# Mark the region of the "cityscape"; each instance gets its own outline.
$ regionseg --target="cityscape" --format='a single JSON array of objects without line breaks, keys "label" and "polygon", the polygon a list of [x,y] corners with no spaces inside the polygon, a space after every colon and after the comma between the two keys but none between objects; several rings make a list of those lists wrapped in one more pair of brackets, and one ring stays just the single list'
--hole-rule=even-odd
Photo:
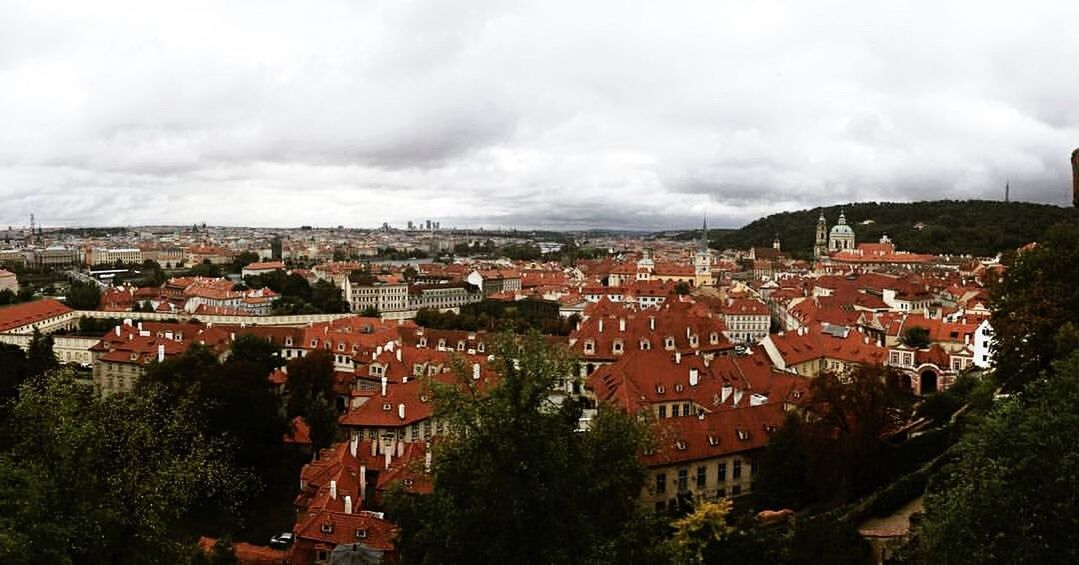
[{"label": "cityscape", "polygon": [[[0,136],[0,562],[16,564],[769,564],[1079,563],[1079,117],[1071,103],[1079,85],[1058,61],[1079,44],[1048,8],[880,6],[833,2],[825,13],[782,3],[666,6],[373,3],[194,5],[183,9],[110,2],[99,10],[78,4],[0,6],[0,114],[8,116]],[[905,45],[907,26],[925,35],[925,44]]]}]

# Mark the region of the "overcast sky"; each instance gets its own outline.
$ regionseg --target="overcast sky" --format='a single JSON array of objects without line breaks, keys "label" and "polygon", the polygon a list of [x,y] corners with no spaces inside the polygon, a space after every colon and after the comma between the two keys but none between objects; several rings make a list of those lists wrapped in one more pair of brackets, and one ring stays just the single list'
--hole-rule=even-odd
[{"label": "overcast sky", "polygon": [[852,201],[1000,197],[1010,180],[1013,199],[1063,204],[1070,203],[1069,154],[1079,143],[1079,2],[894,1],[698,2],[603,0],[505,2],[313,1],[7,1],[0,3],[0,225],[25,225],[32,211],[43,225],[124,225],[159,223],[288,226],[304,224],[368,227],[429,218],[453,225],[657,228],[697,225],[706,213],[711,225],[736,226],[768,213]]}]

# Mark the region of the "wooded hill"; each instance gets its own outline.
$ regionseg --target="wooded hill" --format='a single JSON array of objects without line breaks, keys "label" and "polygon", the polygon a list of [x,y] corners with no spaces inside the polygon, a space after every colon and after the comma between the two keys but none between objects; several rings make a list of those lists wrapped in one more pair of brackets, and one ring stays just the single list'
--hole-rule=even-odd
[{"label": "wooded hill", "polygon": [[[991,256],[1002,251],[1013,250],[1039,238],[1048,227],[1063,220],[1079,217],[1076,209],[1044,204],[974,200],[943,200],[906,203],[874,202],[848,204],[823,208],[829,229],[835,225],[841,210],[845,211],[847,222],[856,233],[857,242],[877,242],[884,233],[894,242],[899,250],[940,254],[969,254],[977,256]],[[811,256],[817,221],[822,208],[774,214],[757,220],[739,229],[710,234],[711,246],[718,249],[770,246],[778,233],[783,251],[802,257]],[[683,236],[700,236],[698,230]]]}]

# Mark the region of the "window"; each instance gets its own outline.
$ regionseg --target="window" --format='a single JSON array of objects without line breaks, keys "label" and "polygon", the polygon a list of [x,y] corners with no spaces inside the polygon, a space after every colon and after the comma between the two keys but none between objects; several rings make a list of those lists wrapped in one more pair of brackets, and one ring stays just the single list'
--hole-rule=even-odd
[{"label": "window", "polygon": [[613,351],[615,354],[619,354],[623,352],[623,344],[622,340],[615,340],[613,343]]},{"label": "window", "polygon": [[329,552],[326,550],[318,550],[317,553],[317,561],[322,562],[324,562],[328,560]]},{"label": "window", "polygon": [[682,416],[689,416],[691,407],[690,403],[684,403],[682,407]]},{"label": "window", "polygon": [[655,490],[656,494],[664,494],[666,490],[666,478],[665,473],[660,473],[656,475],[656,481]]},{"label": "window", "polygon": [[685,492],[688,488],[688,469],[679,469],[678,474],[677,487],[679,492]]},{"label": "window", "polygon": [[727,466],[725,462],[718,463],[718,468],[717,479],[719,483],[725,482],[727,478]]},{"label": "window", "polygon": [[726,495],[726,489],[722,487],[717,489],[716,494],[716,498],[719,499],[724,498]]},{"label": "window", "polygon": [[323,523],[320,527],[320,531],[323,533],[332,533],[333,531],[333,524],[328,522],[327,523]]},{"label": "window", "polygon": [[697,466],[696,485],[698,488],[703,489],[706,484],[706,468],[702,466],[698,467]]},{"label": "window", "polygon": [[658,412],[659,418],[666,418],[667,416],[667,409],[666,405],[660,405],[658,408]]},{"label": "window", "polygon": [[367,536],[367,530],[363,528],[356,529],[355,536],[358,539],[365,539]]},{"label": "window", "polygon": [[685,451],[687,449],[687,445],[685,441],[683,440],[678,440],[676,443],[676,448],[681,451]]},{"label": "window", "polygon": [[594,353],[595,349],[595,343],[591,340],[587,340],[584,344],[584,353],[589,354]]},{"label": "window", "polygon": [[742,473],[742,462],[740,459],[736,459],[733,464],[732,478],[739,479]]}]

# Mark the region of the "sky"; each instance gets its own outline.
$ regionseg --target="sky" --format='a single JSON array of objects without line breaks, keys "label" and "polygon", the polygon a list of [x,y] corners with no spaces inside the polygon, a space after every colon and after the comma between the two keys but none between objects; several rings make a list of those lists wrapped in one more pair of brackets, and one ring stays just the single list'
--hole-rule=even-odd
[{"label": "sky", "polygon": [[651,1],[615,0],[518,2],[385,0],[118,2],[8,0],[0,4],[0,225],[26,226],[32,212],[44,226],[171,224],[374,227],[430,219],[452,226],[660,229],[697,226],[706,215],[710,225],[736,227],[769,213],[857,201],[1000,198],[1008,182],[1013,200],[1070,204],[1070,154],[1079,141],[1079,2],[909,1]]}]

